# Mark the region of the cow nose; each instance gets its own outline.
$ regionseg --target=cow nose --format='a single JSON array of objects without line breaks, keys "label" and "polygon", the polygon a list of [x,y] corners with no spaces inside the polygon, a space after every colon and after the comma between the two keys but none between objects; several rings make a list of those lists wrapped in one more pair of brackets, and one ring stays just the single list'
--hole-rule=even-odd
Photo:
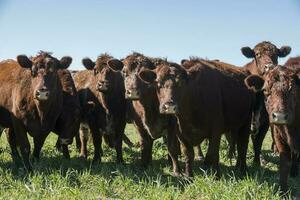
[{"label": "cow nose", "polygon": [[40,101],[47,100],[49,98],[49,94],[50,94],[49,90],[45,87],[43,87],[37,90],[36,91],[35,98],[38,100],[42,100]]},{"label": "cow nose", "polygon": [[164,114],[176,114],[178,111],[178,106],[173,102],[166,102],[168,103],[164,103],[161,108],[161,113]]},{"label": "cow nose", "polygon": [[272,115],[271,122],[275,124],[287,124],[288,120],[288,115],[287,113],[277,112],[273,112]]},{"label": "cow nose", "polygon": [[265,65],[265,72],[267,72],[275,67],[276,66],[272,63],[269,63]]},{"label": "cow nose", "polygon": [[138,93],[137,89],[127,89],[125,93],[126,100],[127,99],[135,100],[139,99],[139,91]]},{"label": "cow nose", "polygon": [[102,91],[106,91],[108,89],[106,84],[103,82],[98,82],[96,88],[98,89],[96,90]]}]

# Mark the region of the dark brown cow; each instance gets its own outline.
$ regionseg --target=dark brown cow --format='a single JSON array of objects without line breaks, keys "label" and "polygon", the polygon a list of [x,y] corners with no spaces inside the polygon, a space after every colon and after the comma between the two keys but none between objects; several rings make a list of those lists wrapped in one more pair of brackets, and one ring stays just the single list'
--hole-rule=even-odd
[{"label": "dark brown cow", "polygon": [[1,125],[10,129],[12,133],[10,135],[9,142],[13,150],[12,154],[14,159],[18,159],[17,155],[17,151],[14,147],[19,145],[26,170],[32,171],[32,167],[29,160],[30,146],[27,136],[27,132],[34,138],[34,150],[33,155],[37,158],[45,140],[50,131],[54,129],[57,119],[62,110],[63,102],[63,96],[61,83],[58,75],[57,70],[66,68],[71,64],[72,60],[70,57],[64,57],[60,60],[53,57],[48,53],[42,52],[38,55],[30,59],[24,55],[17,56],[17,61],[9,60],[1,62],[0,67],[0,79],[2,83],[0,89],[2,96],[0,100],[0,111]]},{"label": "dark brown cow", "polygon": [[[88,69],[83,71],[77,72],[74,76],[76,87],[78,92],[83,115],[82,122],[86,122],[92,133],[94,148],[94,155],[93,162],[97,161],[101,161],[101,156],[102,148],[101,150],[102,136],[103,136],[108,145],[115,148],[117,153],[117,162],[123,162],[122,153],[122,139],[126,122],[126,107],[124,81],[121,73],[113,69],[117,68],[121,69],[123,65],[121,61],[114,59],[110,55],[104,54],[97,58],[96,62],[94,62],[88,58],[83,59],[83,65]],[[87,157],[86,144],[86,137],[81,137],[82,139],[81,156]],[[84,109],[88,107],[88,110]]]},{"label": "dark brown cow", "polygon": [[59,138],[56,146],[59,148],[61,147],[64,155],[66,158],[70,158],[67,145],[72,143],[73,137],[77,134],[79,130],[80,120],[80,107],[78,95],[75,86],[72,76],[70,71],[66,70],[58,70],[58,74],[60,79],[63,91],[63,109],[56,123],[55,129],[53,131],[59,135]]},{"label": "dark brown cow", "polygon": [[[264,75],[267,71],[271,69],[278,64],[278,58],[287,56],[291,51],[291,47],[287,46],[282,46],[280,49],[270,42],[264,41],[259,43],[252,49],[249,47],[243,47],[241,50],[244,56],[248,58],[253,58],[252,62],[245,65],[242,69],[249,74]],[[254,153],[254,162],[260,166],[260,157],[262,144],[269,127],[269,123],[262,96],[264,95],[257,93],[257,99],[256,105],[254,108],[252,119],[252,123],[251,130],[253,134],[251,135],[253,143]]]},{"label": "dark brown cow", "polygon": [[208,152],[205,158],[205,163],[217,170],[217,174],[219,174],[219,150],[221,134],[225,132],[231,132],[236,134],[238,150],[238,159],[237,166],[244,172],[246,168],[246,154],[247,150],[252,108],[255,97],[254,93],[252,93],[242,84],[246,76],[239,68],[217,62],[201,60],[197,60],[198,64],[193,66],[188,70],[176,64],[163,64],[159,66],[154,70],[144,70],[140,72],[140,76],[144,81],[157,86],[157,92],[159,100],[159,105],[160,113],[165,114],[176,115],[180,130],[177,135],[182,145],[184,153],[186,157],[186,167],[185,171],[188,176],[192,176],[192,165],[194,158],[193,146],[199,144],[203,139],[208,138],[209,142]]},{"label": "dark brown cow", "polygon": [[173,165],[173,170],[175,175],[178,175],[179,171],[178,163],[179,145],[178,141],[175,135],[176,130],[176,122],[174,117],[160,114],[159,109],[159,102],[156,93],[155,86],[147,84],[139,78],[138,74],[141,69],[154,69],[157,64],[167,62],[162,59],[152,59],[138,53],[133,53],[125,58],[123,61],[124,65],[123,74],[125,78],[126,98],[132,100],[133,111],[131,116],[141,138],[141,161],[143,167],[147,167],[152,161],[152,148],[154,140],[163,136],[167,136],[168,149]]},{"label": "dark brown cow", "polygon": [[249,76],[245,81],[246,85],[252,90],[257,91],[263,90],[264,93],[266,109],[268,113],[269,120],[273,130],[275,143],[280,155],[280,185],[283,192],[287,191],[288,187],[287,183],[289,171],[292,178],[298,174],[297,156],[299,156],[300,150],[300,127],[299,123],[300,117],[300,82],[299,75],[300,77],[299,69],[280,66],[277,66],[263,77],[264,79],[258,76],[254,75]]}]

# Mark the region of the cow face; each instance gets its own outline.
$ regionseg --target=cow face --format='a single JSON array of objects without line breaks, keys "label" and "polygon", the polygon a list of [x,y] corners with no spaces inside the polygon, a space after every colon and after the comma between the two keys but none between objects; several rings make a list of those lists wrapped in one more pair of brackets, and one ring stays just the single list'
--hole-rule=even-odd
[{"label": "cow face", "polygon": [[125,83],[125,88],[126,92],[125,93],[125,97],[126,99],[135,100],[139,100],[142,95],[147,91],[146,88],[147,86],[144,81],[142,81],[139,77],[139,72],[143,69],[154,69],[154,65],[152,61],[143,55],[138,53],[132,53],[134,54],[128,56],[123,60],[124,66],[124,67],[122,71]]},{"label": "cow face", "polygon": [[20,55],[16,58],[20,66],[29,70],[31,70],[32,83],[33,91],[33,95],[34,99],[41,102],[45,102],[51,99],[51,95],[55,96],[55,92],[57,87],[58,78],[57,71],[59,69],[66,69],[70,65],[72,61],[72,57],[64,57],[60,60],[57,59],[51,56],[51,54],[46,52],[40,52],[39,55],[30,59],[24,55]]},{"label": "cow face", "polygon": [[116,59],[114,59],[110,56],[106,54],[103,54],[97,58],[96,62],[94,62],[90,59],[89,58],[85,58],[82,60],[83,64],[88,70],[92,70],[97,81],[96,86],[95,86],[98,91],[104,93],[108,93],[113,90],[113,84],[115,80],[116,73],[120,70],[121,70],[123,66],[122,62]]},{"label": "cow face", "polygon": [[159,108],[161,114],[177,114],[179,110],[179,103],[181,100],[185,86],[187,82],[187,72],[178,65],[167,64],[163,64],[158,66],[155,72],[150,70],[145,70],[141,71],[139,75],[144,81],[152,84],[155,83],[157,88],[157,93],[160,105]]},{"label": "cow face", "polygon": [[273,44],[265,41],[258,44],[252,49],[249,47],[243,47],[241,50],[244,56],[255,59],[259,74],[262,75],[264,74],[271,69],[275,67],[278,63],[278,57],[284,57],[288,55],[291,51],[291,47],[287,46],[284,46],[279,49]]},{"label": "cow face", "polygon": [[[265,103],[269,116],[270,123],[277,125],[289,125],[293,123],[295,118],[296,106],[299,94],[300,81],[297,75],[297,71],[293,69],[286,68],[281,66],[278,66],[268,73],[267,73],[264,80],[260,77],[254,75],[247,77],[246,81],[246,85],[250,88],[255,91],[263,90],[265,98]],[[262,82],[264,83],[262,87]]]}]

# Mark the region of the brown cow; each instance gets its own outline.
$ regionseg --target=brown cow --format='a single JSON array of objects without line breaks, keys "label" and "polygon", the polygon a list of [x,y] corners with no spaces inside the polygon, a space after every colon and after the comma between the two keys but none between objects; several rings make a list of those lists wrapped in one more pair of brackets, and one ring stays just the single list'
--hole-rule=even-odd
[{"label": "brown cow", "polygon": [[[74,76],[76,87],[78,92],[83,115],[82,122],[86,122],[92,133],[94,148],[94,155],[93,162],[101,161],[101,151],[102,135],[110,147],[115,147],[117,154],[117,162],[123,162],[122,153],[122,139],[126,122],[126,110],[125,91],[123,78],[121,73],[113,69],[116,68],[120,69],[124,66],[122,62],[106,54],[101,54],[94,63],[89,57],[82,60],[83,64],[88,70],[77,72]],[[82,139],[81,156],[87,157],[86,144],[85,137],[81,137]],[[85,110],[86,107],[89,107],[89,110]]]},{"label": "brown cow", "polygon": [[58,70],[58,74],[60,79],[63,91],[63,109],[56,123],[55,129],[53,131],[59,135],[59,138],[57,142],[56,147],[61,148],[65,157],[68,158],[70,157],[67,145],[72,143],[73,137],[77,134],[79,130],[80,120],[80,107],[78,95],[75,86],[71,73],[73,72],[66,70]]},{"label": "brown cow", "polygon": [[[278,58],[287,56],[291,51],[291,47],[287,46],[282,46],[280,49],[270,42],[264,41],[259,43],[252,49],[249,47],[243,47],[241,50],[244,56],[248,58],[252,58],[253,60],[242,68],[245,72],[249,74],[264,75],[267,71],[271,69],[278,64]],[[251,130],[253,134],[251,135],[253,144],[254,152],[254,163],[260,165],[260,157],[262,144],[269,127],[269,123],[262,96],[262,94],[257,93],[257,100],[256,105],[253,112]]]},{"label": "brown cow", "polygon": [[[58,117],[62,110],[63,102],[63,96],[61,83],[58,75],[57,70],[67,68],[72,62],[72,57],[64,57],[60,60],[53,57],[48,53],[44,52],[40,52],[37,56],[30,59],[24,55],[17,56],[17,62],[12,60],[4,61],[0,63],[0,79],[2,83],[0,89],[2,96],[0,100],[0,111],[1,125],[8,128],[13,132],[9,138],[9,142],[11,147],[19,146],[20,148],[25,167],[29,171],[33,170],[29,160],[30,146],[27,135],[27,132],[34,138],[34,157],[38,158],[39,154],[44,142],[50,131],[54,129]],[[17,150],[16,149],[12,151],[13,158],[18,159],[16,154]]]},{"label": "brown cow", "polygon": [[246,154],[247,150],[252,108],[255,97],[254,93],[252,93],[242,84],[246,76],[239,68],[217,62],[198,60],[198,64],[193,66],[188,70],[176,64],[163,64],[159,66],[154,70],[142,70],[139,75],[144,81],[157,86],[157,93],[159,100],[159,105],[160,113],[164,114],[175,115],[179,125],[180,130],[177,135],[182,145],[184,153],[186,157],[186,166],[185,171],[188,176],[192,176],[192,165],[194,158],[193,146],[199,144],[203,139],[208,138],[209,142],[209,148],[205,159],[205,163],[213,167],[219,176],[219,150],[221,134],[225,132],[230,132],[236,134],[238,150],[238,160],[237,165],[243,173],[246,169]]},{"label": "brown cow", "polygon": [[172,160],[174,174],[179,175],[178,156],[180,148],[175,133],[177,131],[175,117],[163,115],[159,113],[159,102],[156,93],[155,86],[147,84],[139,78],[138,74],[141,69],[153,69],[160,63],[166,62],[166,60],[150,58],[138,53],[133,53],[125,58],[123,61],[124,65],[123,72],[125,78],[126,98],[132,100],[133,110],[131,116],[139,134],[141,139],[140,143],[141,147],[141,161],[143,167],[147,167],[152,161],[152,148],[154,140],[163,136],[167,136],[167,143],[169,154]]},{"label": "brown cow", "polygon": [[263,77],[265,78],[255,75],[248,76],[245,82],[248,88],[257,92],[263,90],[265,99],[265,103],[270,123],[272,127],[274,136],[275,143],[280,155],[280,185],[282,191],[286,192],[288,188],[287,182],[289,171],[292,178],[298,174],[297,156],[299,156],[300,150],[300,127],[299,123],[300,117],[300,77],[299,69],[289,67],[277,66]]}]

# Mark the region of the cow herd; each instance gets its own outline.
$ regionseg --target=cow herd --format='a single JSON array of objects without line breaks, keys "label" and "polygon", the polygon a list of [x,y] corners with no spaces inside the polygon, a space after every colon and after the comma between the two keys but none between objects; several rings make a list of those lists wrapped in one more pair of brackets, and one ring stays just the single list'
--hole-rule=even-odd
[{"label": "cow herd", "polygon": [[282,191],[288,191],[288,175],[296,176],[298,172],[300,145],[300,124],[296,122],[300,119],[300,57],[291,58],[282,66],[278,65],[278,58],[287,56],[292,49],[287,46],[277,48],[273,43],[263,41],[252,48],[244,46],[241,50],[243,55],[253,60],[241,68],[218,60],[210,60],[193,57],[183,60],[178,64],[165,59],[148,57],[135,52],[120,60],[104,53],[94,61],[85,57],[82,62],[86,70],[80,71],[71,71],[67,70],[73,59],[67,56],[60,59],[53,57],[51,53],[41,51],[37,56],[28,58],[24,55],[19,55],[16,60],[5,60],[0,63],[0,126],[6,129],[7,140],[11,148],[12,159],[16,165],[23,165],[28,171],[32,171],[30,155],[30,145],[27,134],[33,137],[33,159],[39,159],[40,153],[47,136],[52,132],[58,135],[57,147],[61,149],[65,157],[69,158],[68,146],[75,136],[81,157],[87,158],[87,150],[88,132],[92,134],[94,150],[93,162],[101,162],[102,150],[102,138],[111,148],[115,148],[117,155],[116,162],[122,163],[122,141],[130,142],[124,133],[126,123],[133,123],[140,137],[141,161],[143,168],[151,164],[153,143],[156,138],[164,137],[167,145],[169,158],[172,162],[174,175],[181,175],[178,158],[181,151],[185,157],[185,176],[193,176],[194,146],[198,147],[201,156],[200,143],[208,139],[208,148],[204,160],[204,164],[215,170],[217,177],[220,176],[219,161],[220,138],[224,133],[229,143],[229,151],[232,155],[237,150],[237,167],[244,174],[247,169],[246,161],[249,138],[252,137],[255,155],[254,162],[260,165],[260,151],[265,136],[270,126],[275,149],[280,155],[280,185]]}]

